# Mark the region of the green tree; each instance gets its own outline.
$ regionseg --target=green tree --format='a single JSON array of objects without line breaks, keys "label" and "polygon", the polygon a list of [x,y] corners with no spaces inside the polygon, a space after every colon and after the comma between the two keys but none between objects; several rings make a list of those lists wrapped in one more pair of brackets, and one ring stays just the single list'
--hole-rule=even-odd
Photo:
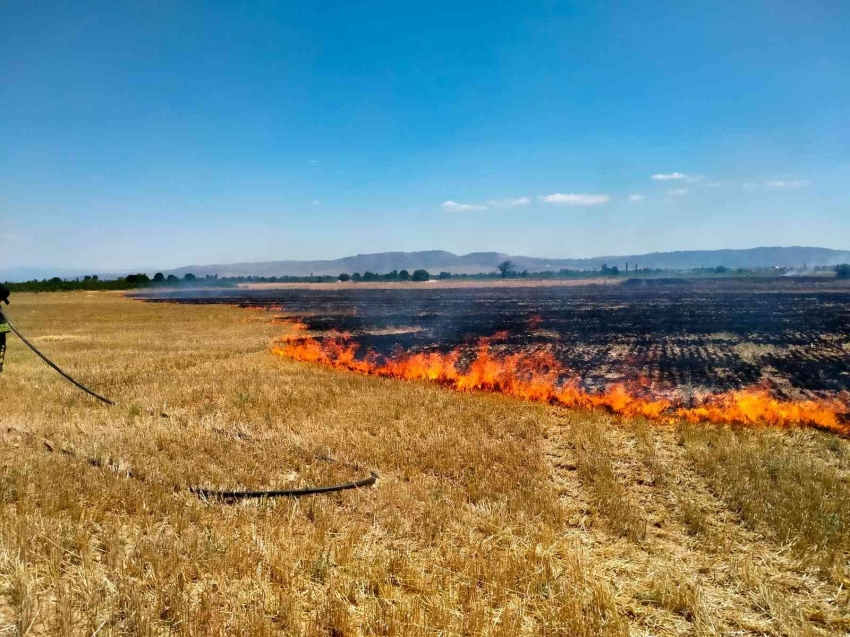
[{"label": "green tree", "polygon": [[169,274],[166,279],[167,283],[172,284],[176,283],[180,280],[179,279],[176,275],[172,274]]},{"label": "green tree", "polygon": [[510,260],[507,260],[497,265],[497,269],[500,273],[502,278],[508,278],[514,272],[515,266]]},{"label": "green tree", "polygon": [[141,273],[133,274],[126,276],[125,280],[128,284],[136,286],[144,285],[150,282],[150,279],[147,274]]},{"label": "green tree", "polygon": [[340,281],[345,282],[349,281],[352,277],[347,273],[341,273],[338,277]]},{"label": "green tree", "polygon": [[844,263],[846,264],[840,264],[835,267],[836,276],[839,278],[850,278],[850,264]]},{"label": "green tree", "polygon": [[426,281],[430,279],[430,275],[427,270],[422,269],[418,269],[413,272],[412,277],[412,281],[419,282]]},{"label": "green tree", "polygon": [[358,272],[354,272],[351,277],[353,282],[358,282],[362,280],[362,275]]},{"label": "green tree", "polygon": [[183,280],[188,282],[193,281],[195,281],[197,277],[192,273],[186,273],[183,278]]},{"label": "green tree", "polygon": [[410,273],[405,269],[402,270],[398,272],[398,279],[404,281],[406,281],[410,279]]},{"label": "green tree", "polygon": [[157,272],[154,277],[153,280],[154,282],[161,283],[165,281],[165,278],[162,272]]}]

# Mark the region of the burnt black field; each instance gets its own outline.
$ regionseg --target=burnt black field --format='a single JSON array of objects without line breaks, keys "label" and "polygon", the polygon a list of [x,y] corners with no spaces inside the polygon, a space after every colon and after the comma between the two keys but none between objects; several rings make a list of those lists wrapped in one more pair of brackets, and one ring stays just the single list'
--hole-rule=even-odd
[{"label": "burnt black field", "polygon": [[327,290],[299,288],[252,290],[167,291],[137,295],[148,300],[187,303],[219,303],[283,308],[272,315],[297,318],[316,333],[347,332],[360,344],[359,354],[371,350],[385,356],[400,352],[445,351],[460,347],[471,357],[481,337],[493,338],[492,349],[498,353],[547,349],[591,390],[615,382],[645,378],[658,388],[690,388],[722,391],[760,384],[768,386],[779,396],[831,395],[850,390],[850,284],[832,279],[780,278],[756,280],[727,279],[692,281],[679,279],[606,285],[506,287],[446,287],[425,283],[418,287],[378,288],[329,286]]}]

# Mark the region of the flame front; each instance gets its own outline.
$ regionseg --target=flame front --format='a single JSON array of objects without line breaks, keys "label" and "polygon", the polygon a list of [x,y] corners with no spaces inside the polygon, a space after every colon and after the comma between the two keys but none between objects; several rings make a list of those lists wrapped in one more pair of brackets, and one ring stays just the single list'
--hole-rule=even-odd
[{"label": "flame front", "polygon": [[588,392],[547,350],[501,355],[491,352],[491,339],[480,339],[474,360],[462,370],[458,365],[461,355],[459,348],[447,353],[398,354],[381,361],[372,352],[360,359],[355,356],[359,346],[345,335],[330,336],[320,340],[300,337],[279,340],[272,349],[274,354],[299,361],[318,363],[337,369],[370,375],[408,380],[430,380],[463,392],[480,391],[501,393],[531,401],[585,409],[601,408],[625,416],[642,416],[657,422],[723,423],[749,426],[766,425],[784,428],[806,426],[815,427],[850,436],[850,425],[847,421],[850,406],[839,399],[777,400],[765,388],[752,388],[708,395],[686,406],[681,398],[653,393],[648,383],[614,384],[599,392]]}]

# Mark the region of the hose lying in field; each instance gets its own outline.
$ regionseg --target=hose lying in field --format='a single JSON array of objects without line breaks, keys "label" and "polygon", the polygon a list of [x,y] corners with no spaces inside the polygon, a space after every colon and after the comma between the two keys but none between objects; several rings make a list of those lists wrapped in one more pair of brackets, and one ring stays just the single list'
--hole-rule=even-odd
[{"label": "hose lying in field", "polygon": [[360,488],[374,485],[379,477],[377,473],[372,470],[370,477],[355,481],[330,486],[285,490],[255,491],[221,491],[198,487],[190,487],[189,491],[207,499],[235,500],[280,497],[299,497]]},{"label": "hose lying in field", "polygon": [[93,391],[77,381],[65,372],[49,359],[41,352],[17,330],[10,320],[6,316],[6,321],[10,328],[18,337],[28,347],[46,363],[64,378],[80,389],[99,400],[109,405],[114,405],[115,403],[108,399]]},{"label": "hose lying in field", "polygon": [[[379,475],[372,470],[370,477],[355,481],[335,485],[300,489],[260,491],[223,491],[201,487],[190,487],[189,491],[203,498],[230,501],[246,499],[285,497],[300,497],[342,491],[375,485]],[[49,359],[19,332],[7,317],[6,321],[11,329],[21,340],[28,347],[45,362],[67,380],[80,389],[99,400],[114,407],[114,402],[96,393],[77,381],[65,372]],[[86,460],[94,466],[103,467],[103,463],[95,459],[90,458]],[[64,448],[60,451],[65,455],[76,457],[77,453]],[[49,451],[54,451],[54,446],[48,441],[44,441],[45,448]],[[127,477],[142,479],[132,473],[126,472]],[[162,417],[169,417],[163,413]]]},{"label": "hose lying in field", "polygon": [[[354,481],[334,485],[283,490],[249,491],[218,490],[202,487],[189,487],[188,491],[204,499],[228,501],[234,501],[246,499],[274,498],[279,497],[300,497],[337,492],[371,486],[375,485],[380,476],[372,470],[369,477]],[[122,470],[116,465],[94,458],[80,456],[73,450],[66,447],[60,447],[59,452],[70,457],[83,459],[89,464],[96,467],[109,469],[113,473],[144,482],[144,477],[138,475],[129,470]],[[47,451],[51,452],[55,451],[55,445],[50,441],[42,439],[42,444]],[[29,432],[18,432],[31,437]],[[180,486],[174,490],[183,490]],[[13,427],[6,430],[13,431]]]}]

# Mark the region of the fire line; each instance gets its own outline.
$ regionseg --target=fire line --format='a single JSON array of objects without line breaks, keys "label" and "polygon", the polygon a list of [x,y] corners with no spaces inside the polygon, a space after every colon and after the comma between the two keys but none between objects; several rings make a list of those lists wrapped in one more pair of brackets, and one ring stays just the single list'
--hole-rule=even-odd
[{"label": "fire line", "polygon": [[[271,349],[275,355],[299,361],[317,363],[336,369],[369,375],[407,380],[429,380],[461,392],[479,391],[500,393],[530,401],[582,409],[604,409],[623,416],[642,416],[652,421],[729,424],[743,426],[771,426],[781,428],[812,427],[850,436],[850,405],[839,399],[780,400],[773,397],[767,388],[756,387],[711,394],[687,404],[673,396],[660,395],[645,387],[633,388],[623,383],[616,383],[599,392],[591,392],[581,387],[575,377],[563,380],[567,370],[547,351],[499,355],[491,352],[490,339],[480,339],[475,357],[469,365],[459,369],[461,351],[401,354],[381,360],[373,351],[358,359],[356,355],[359,345],[345,334],[319,339],[299,335],[278,340]],[[296,331],[304,331],[304,324],[295,324]]]}]

